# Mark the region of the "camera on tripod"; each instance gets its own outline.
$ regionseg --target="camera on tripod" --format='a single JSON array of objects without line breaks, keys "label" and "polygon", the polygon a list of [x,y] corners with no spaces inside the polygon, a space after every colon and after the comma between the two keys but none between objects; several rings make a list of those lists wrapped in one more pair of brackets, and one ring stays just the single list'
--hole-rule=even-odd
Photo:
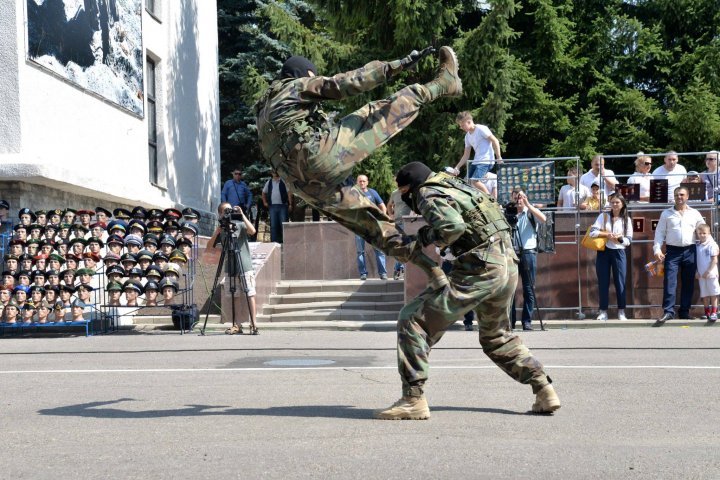
[{"label": "camera on tripod", "polygon": [[222,216],[219,220],[220,227],[224,229],[233,231],[233,232],[237,230],[237,226],[232,223],[235,221],[243,221],[243,214],[240,212],[232,208],[226,208],[223,212]]}]

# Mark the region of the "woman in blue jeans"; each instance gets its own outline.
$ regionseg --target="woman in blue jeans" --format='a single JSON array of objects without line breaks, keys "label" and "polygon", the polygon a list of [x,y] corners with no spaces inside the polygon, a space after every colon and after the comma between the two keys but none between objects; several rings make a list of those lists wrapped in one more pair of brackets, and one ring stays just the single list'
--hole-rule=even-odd
[{"label": "woman in blue jeans", "polygon": [[598,320],[608,320],[608,313],[610,275],[612,271],[617,298],[618,319],[622,321],[627,320],[624,310],[626,306],[625,284],[627,268],[626,257],[626,249],[631,243],[633,234],[632,221],[627,211],[627,201],[621,194],[614,194],[609,197],[610,210],[599,215],[590,230],[590,237],[607,239],[605,251],[597,251],[596,266],[599,291],[599,311]]}]

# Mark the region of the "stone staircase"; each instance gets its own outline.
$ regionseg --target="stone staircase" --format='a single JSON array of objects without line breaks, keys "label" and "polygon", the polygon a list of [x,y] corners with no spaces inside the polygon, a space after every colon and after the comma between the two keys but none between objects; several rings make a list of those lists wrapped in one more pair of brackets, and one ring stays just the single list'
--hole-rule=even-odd
[{"label": "stone staircase", "polygon": [[400,310],[404,304],[404,282],[392,280],[350,280],[312,280],[282,281],[278,284],[277,293],[271,296],[258,315],[258,322],[326,321],[334,320],[364,321],[396,321]]}]

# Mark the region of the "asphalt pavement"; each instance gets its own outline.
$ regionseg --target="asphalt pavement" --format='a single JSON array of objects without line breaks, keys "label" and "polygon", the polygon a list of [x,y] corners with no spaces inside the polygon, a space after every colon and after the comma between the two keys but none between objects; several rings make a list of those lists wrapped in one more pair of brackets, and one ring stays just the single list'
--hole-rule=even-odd
[{"label": "asphalt pavement", "polygon": [[564,406],[553,417],[528,414],[533,398],[530,387],[515,383],[488,360],[478,345],[477,332],[449,331],[431,355],[431,377],[426,390],[433,417],[427,421],[373,421],[372,410],[392,404],[400,396],[400,381],[396,369],[394,332],[265,329],[259,336],[228,336],[214,331],[205,336],[157,331],[89,337],[0,338],[0,434],[4,452],[0,477],[17,479],[98,478],[263,478],[274,479],[507,478],[511,479],[720,478],[718,395],[720,388],[720,328],[701,325],[681,327],[669,325],[662,328],[557,329],[520,334],[553,379]]}]

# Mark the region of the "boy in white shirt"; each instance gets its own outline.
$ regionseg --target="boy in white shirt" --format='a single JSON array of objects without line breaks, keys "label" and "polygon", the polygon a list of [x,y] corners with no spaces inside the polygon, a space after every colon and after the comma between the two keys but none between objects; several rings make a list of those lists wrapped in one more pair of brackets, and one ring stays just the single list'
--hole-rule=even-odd
[{"label": "boy in white shirt", "polygon": [[[585,185],[577,184],[578,178],[578,171],[577,167],[572,167],[568,169],[567,175],[568,177],[566,180],[567,184],[560,189],[557,206],[563,210],[575,210],[576,208],[580,210],[586,210],[588,206],[586,201],[592,194],[590,190]],[[576,205],[576,198],[578,202]]]},{"label": "boy in white shirt", "polygon": [[456,121],[462,131],[466,133],[464,141],[465,149],[462,157],[455,167],[456,172],[467,162],[470,156],[471,150],[475,152],[474,158],[468,168],[468,175],[469,183],[479,189],[485,191],[479,186],[482,182],[481,180],[490,170],[494,166],[495,162],[502,163],[502,159],[499,142],[487,126],[474,123],[471,113],[466,110],[457,114]]},{"label": "boy in white shirt", "polygon": [[700,289],[700,293],[704,306],[706,318],[711,322],[715,322],[717,319],[718,295],[720,294],[720,284],[718,280],[718,257],[719,249],[717,244],[712,237],[710,226],[704,223],[697,226],[696,233],[698,240],[696,248],[696,260],[697,270],[696,277],[698,281]]}]

